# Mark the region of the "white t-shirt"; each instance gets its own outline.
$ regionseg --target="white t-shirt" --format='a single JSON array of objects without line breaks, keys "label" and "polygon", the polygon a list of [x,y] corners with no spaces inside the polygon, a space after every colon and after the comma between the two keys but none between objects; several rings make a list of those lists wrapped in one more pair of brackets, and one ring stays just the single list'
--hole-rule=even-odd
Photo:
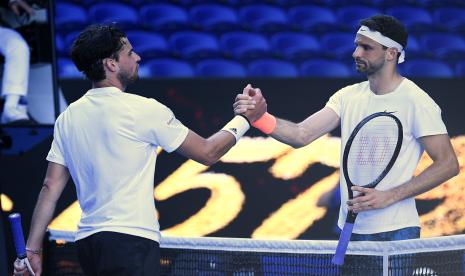
[{"label": "white t-shirt", "polygon": [[[423,150],[418,138],[429,135],[446,134],[447,130],[441,118],[441,111],[439,107],[426,93],[410,80],[404,79],[396,89],[390,93],[382,95],[376,95],[370,89],[368,81],[359,83],[342,88],[331,97],[326,105],[337,113],[341,121],[341,148],[344,149],[347,140],[356,125],[364,118],[373,113],[383,111],[393,112],[400,120],[403,126],[403,140],[401,150],[393,167],[383,180],[375,188],[379,190],[386,190],[400,185],[411,179],[422,154]],[[409,198],[385,208],[367,211],[359,213],[352,232],[362,234],[369,234],[390,231],[413,226],[420,226],[414,198]],[[345,180],[341,173],[340,183],[341,191],[341,204],[338,225],[342,230],[346,217],[348,194]],[[342,167],[342,151],[341,149],[341,169]]]},{"label": "white t-shirt", "polygon": [[82,216],[78,226],[76,240],[82,239],[92,234],[103,231],[110,231],[133,235],[159,241],[160,235],[153,194],[156,157],[156,150],[158,146],[169,152],[176,150],[187,136],[188,129],[177,120],[171,110],[155,100],[123,92],[114,86],[89,90],[83,97],[70,105],[55,122],[54,139],[46,160],[67,166],[76,187],[77,195],[82,211]]}]

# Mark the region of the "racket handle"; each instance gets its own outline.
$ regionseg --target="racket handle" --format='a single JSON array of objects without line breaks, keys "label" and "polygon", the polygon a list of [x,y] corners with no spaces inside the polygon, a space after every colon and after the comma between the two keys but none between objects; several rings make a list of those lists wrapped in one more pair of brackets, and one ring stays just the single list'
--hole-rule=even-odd
[{"label": "racket handle", "polygon": [[27,257],[26,249],[25,244],[22,227],[21,222],[21,215],[18,213],[14,213],[9,215],[9,219],[10,223],[16,251],[18,259],[23,259]]},{"label": "racket handle", "polygon": [[354,223],[348,223],[346,222],[340,235],[340,236],[336,250],[335,254],[332,260],[332,263],[336,265],[343,265],[346,252],[350,239],[354,225]]}]

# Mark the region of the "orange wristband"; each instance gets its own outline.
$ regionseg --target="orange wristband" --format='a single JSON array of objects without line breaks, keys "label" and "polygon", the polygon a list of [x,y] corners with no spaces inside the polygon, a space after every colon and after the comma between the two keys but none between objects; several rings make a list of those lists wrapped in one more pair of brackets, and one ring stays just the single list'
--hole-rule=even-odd
[{"label": "orange wristband", "polygon": [[276,118],[272,115],[267,112],[265,112],[260,118],[252,123],[252,127],[253,126],[261,131],[266,134],[271,134],[275,128],[276,126]]}]

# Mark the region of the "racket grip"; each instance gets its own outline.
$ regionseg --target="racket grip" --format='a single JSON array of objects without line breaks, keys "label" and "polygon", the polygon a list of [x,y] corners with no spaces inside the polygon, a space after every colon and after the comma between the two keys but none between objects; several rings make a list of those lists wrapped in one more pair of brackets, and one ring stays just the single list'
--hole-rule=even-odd
[{"label": "racket grip", "polygon": [[354,228],[354,223],[348,223],[346,222],[340,235],[339,241],[336,250],[335,254],[332,260],[332,263],[336,265],[342,265],[344,264],[344,260],[349,241],[352,234],[353,226]]},{"label": "racket grip", "polygon": [[23,259],[27,257],[26,249],[25,244],[22,227],[21,222],[21,215],[18,213],[14,213],[9,215],[9,219],[11,227],[14,243],[18,259]]}]

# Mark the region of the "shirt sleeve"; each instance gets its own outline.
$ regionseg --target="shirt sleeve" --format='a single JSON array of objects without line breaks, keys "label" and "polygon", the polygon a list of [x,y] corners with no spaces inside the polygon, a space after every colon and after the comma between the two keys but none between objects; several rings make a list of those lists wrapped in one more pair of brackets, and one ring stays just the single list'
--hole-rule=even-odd
[{"label": "shirt sleeve", "polygon": [[173,112],[167,107],[153,99],[145,99],[143,105],[140,109],[138,108],[136,116],[136,131],[143,141],[162,147],[165,151],[170,152],[174,151],[180,146],[187,136],[189,129],[182,124],[175,116]]},{"label": "shirt sleeve", "polygon": [[447,130],[441,116],[441,109],[437,104],[433,103],[428,104],[415,107],[415,115],[413,131],[414,136],[417,138],[425,136],[443,134],[447,134]]},{"label": "shirt sleeve", "polygon": [[67,166],[65,159],[65,157],[63,145],[63,140],[60,131],[61,119],[62,117],[60,116],[55,123],[54,130],[53,139],[51,147],[47,156],[46,159],[48,161],[60,164],[64,166]]},{"label": "shirt sleeve", "polygon": [[331,108],[340,118],[341,116],[343,105],[343,97],[345,92],[348,88],[349,87],[345,87],[339,90],[330,97],[325,106]]}]

